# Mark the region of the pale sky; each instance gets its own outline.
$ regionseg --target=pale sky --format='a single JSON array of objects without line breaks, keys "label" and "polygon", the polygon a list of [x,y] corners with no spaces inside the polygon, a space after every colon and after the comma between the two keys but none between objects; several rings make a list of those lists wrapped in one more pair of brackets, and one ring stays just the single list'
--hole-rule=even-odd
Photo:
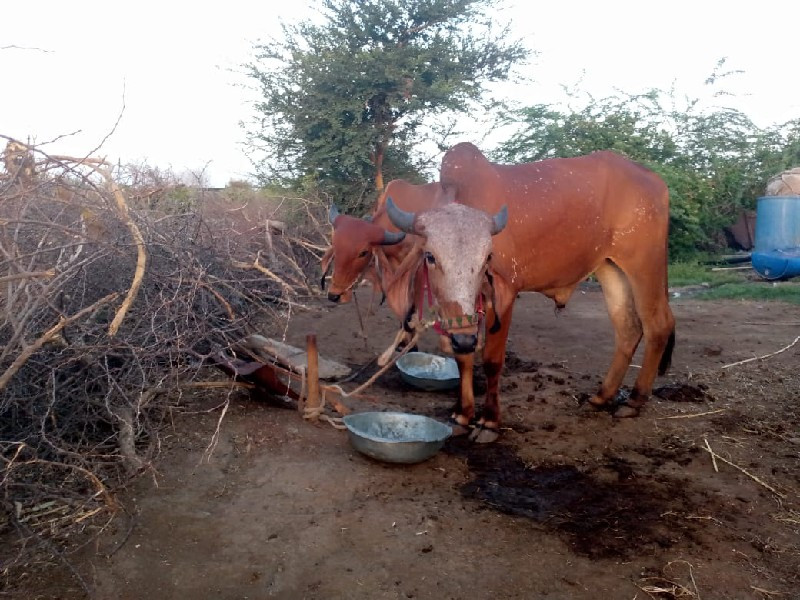
[{"label": "pale sky", "polygon": [[[251,59],[253,43],[279,32],[278,19],[295,20],[312,14],[314,2],[296,0],[288,2],[229,0],[215,3],[139,0],[66,2],[43,0],[36,2],[3,2],[0,21],[0,134],[41,143],[79,130],[83,133],[64,138],[46,147],[52,153],[83,155],[94,149],[111,130],[125,104],[120,124],[98,154],[124,162],[141,160],[177,171],[198,171],[206,165],[209,184],[223,186],[232,178],[245,178],[252,169],[242,150],[244,134],[238,123],[253,116],[249,103],[254,99],[239,65]],[[509,0],[501,17],[512,21],[515,34],[537,53],[523,72],[535,82],[525,86],[504,86],[499,89],[523,104],[561,101],[560,85],[581,82],[580,88],[598,97],[617,89],[633,93],[656,87],[667,89],[675,82],[680,92],[704,98],[704,81],[720,57],[728,57],[727,67],[746,71],[723,85],[738,96],[734,99],[707,99],[707,103],[736,106],[762,127],[800,117],[800,92],[796,77],[798,48],[795,25],[800,21],[800,2],[767,0],[748,4],[712,0],[658,2],[619,0],[539,3],[531,0]],[[476,131],[475,137],[456,141],[481,141]]]}]

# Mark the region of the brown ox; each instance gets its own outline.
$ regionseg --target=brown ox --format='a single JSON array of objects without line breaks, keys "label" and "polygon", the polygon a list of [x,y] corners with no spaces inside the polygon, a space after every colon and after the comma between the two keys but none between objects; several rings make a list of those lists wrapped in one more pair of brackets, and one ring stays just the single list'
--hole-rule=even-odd
[{"label": "brown ox", "polygon": [[[440,183],[455,188],[458,203],[493,214],[508,206],[508,226],[493,239],[491,256],[484,255],[485,238],[492,226],[473,216],[467,229],[457,221],[403,211],[387,202],[387,211],[393,223],[403,230],[426,237],[419,260],[408,262],[409,273],[399,274],[393,285],[401,289],[388,290],[413,305],[415,269],[427,268],[431,287],[435,290],[440,316],[452,325],[457,308],[467,315],[475,311],[462,300],[466,293],[475,299],[492,294],[486,317],[489,328],[482,357],[487,378],[487,393],[483,413],[472,436],[478,441],[494,441],[500,421],[499,385],[514,300],[520,291],[538,291],[553,299],[558,307],[564,307],[577,285],[593,272],[600,281],[615,334],[615,352],[609,370],[591,404],[598,409],[610,404],[616,417],[636,416],[648,397],[657,371],[663,374],[668,368],[674,343],[674,320],[667,298],[667,239],[669,212],[667,187],[656,174],[613,152],[597,152],[587,156],[517,165],[500,165],[489,162],[473,144],[463,143],[449,149],[442,161]],[[460,397],[452,418],[462,429],[469,426],[475,415],[472,379],[474,324],[454,332],[460,336],[456,355],[462,377]],[[644,360],[629,398],[612,404],[642,336],[645,341]],[[456,269],[467,278],[457,286],[446,274]],[[485,284],[474,275],[486,273]]]},{"label": "brown ox", "polygon": [[[339,214],[335,208],[331,209],[330,218],[333,227],[332,244],[322,259],[323,278],[321,287],[325,289],[325,278],[332,267],[328,298],[334,302],[348,302],[352,295],[352,289],[362,278],[370,280],[376,288],[385,292],[385,286],[415,243],[415,235],[404,239],[405,233],[399,231],[391,222],[386,213],[385,200],[390,197],[402,209],[413,212],[425,210],[451,202],[454,193],[437,183],[415,185],[402,180],[393,180],[387,186],[376,205],[369,220]],[[386,297],[390,307],[403,321],[404,329],[398,334],[392,347],[410,338],[411,331],[409,321],[411,315],[410,306],[397,302],[394,295]],[[382,355],[378,362],[385,365],[391,353]]]}]

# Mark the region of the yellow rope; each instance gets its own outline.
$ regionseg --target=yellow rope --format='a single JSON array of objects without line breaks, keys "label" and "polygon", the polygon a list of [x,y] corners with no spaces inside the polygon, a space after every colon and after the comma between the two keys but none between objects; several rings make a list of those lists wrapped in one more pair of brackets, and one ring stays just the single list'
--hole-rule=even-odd
[{"label": "yellow rope", "polygon": [[326,387],[337,392],[344,398],[356,395],[371,385],[374,381],[399,360],[403,356],[408,353],[418,340],[420,335],[421,329],[425,329],[429,326],[427,324],[422,328],[416,330],[412,338],[401,351],[364,383],[350,392],[345,392],[339,385],[333,384]]},{"label": "yellow rope", "polygon": [[307,420],[321,420],[326,422],[337,429],[344,430],[346,428],[341,417],[331,417],[323,413],[326,402],[326,390],[322,390],[319,407],[313,407],[305,406],[303,410],[303,418]]},{"label": "yellow rope", "polygon": [[[321,388],[321,392],[320,403],[318,407],[310,407],[305,405],[303,409],[303,418],[307,420],[322,420],[328,423],[337,429],[346,429],[342,417],[331,417],[323,413],[326,402],[325,394],[329,389],[337,393],[343,398],[347,398],[358,394],[371,385],[384,373],[402,357],[406,354],[414,347],[418,340],[422,331],[430,327],[433,322],[425,322],[419,324],[415,329],[414,334],[411,339],[402,350],[365,382],[350,392],[345,392],[338,384],[327,385]],[[304,369],[301,374],[302,376],[302,389],[305,390],[305,383],[306,373]]]}]

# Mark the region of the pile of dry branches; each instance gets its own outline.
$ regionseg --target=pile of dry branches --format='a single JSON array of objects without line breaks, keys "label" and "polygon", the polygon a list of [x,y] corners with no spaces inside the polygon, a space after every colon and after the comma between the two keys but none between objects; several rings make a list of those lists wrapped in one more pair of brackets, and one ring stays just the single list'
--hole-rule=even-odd
[{"label": "pile of dry branches", "polygon": [[23,159],[13,155],[0,170],[0,506],[0,535],[17,540],[0,555],[0,569],[7,574],[13,565],[31,559],[28,551],[57,545],[60,538],[88,524],[101,522],[117,509],[114,488],[137,473],[145,472],[159,448],[159,431],[188,385],[211,377],[213,357],[253,331],[261,331],[312,292],[304,273],[315,273],[324,243],[313,207],[306,206],[301,217],[310,233],[305,239],[291,238],[279,216],[288,214],[278,200],[267,201],[254,196],[245,201],[216,196],[183,202],[179,211],[168,212],[145,201],[136,203],[136,186],[117,185],[121,175],[101,160],[51,156],[25,146]]}]

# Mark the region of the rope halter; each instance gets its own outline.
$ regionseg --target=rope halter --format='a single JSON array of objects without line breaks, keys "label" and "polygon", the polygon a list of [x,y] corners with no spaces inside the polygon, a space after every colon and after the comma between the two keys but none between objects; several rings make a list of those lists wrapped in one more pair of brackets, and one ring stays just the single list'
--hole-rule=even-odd
[{"label": "rope halter", "polygon": [[[429,280],[429,276],[427,264],[423,261],[423,284],[424,288],[427,292],[427,299],[430,311],[434,316],[435,320],[433,324],[433,328],[439,335],[446,335],[450,330],[455,329],[474,326],[480,327],[485,314],[485,310],[483,304],[483,297],[480,291],[477,295],[475,304],[476,308],[475,313],[446,318],[436,317],[437,310]],[[424,309],[422,303],[420,303],[419,312],[420,321],[422,321]]]}]

